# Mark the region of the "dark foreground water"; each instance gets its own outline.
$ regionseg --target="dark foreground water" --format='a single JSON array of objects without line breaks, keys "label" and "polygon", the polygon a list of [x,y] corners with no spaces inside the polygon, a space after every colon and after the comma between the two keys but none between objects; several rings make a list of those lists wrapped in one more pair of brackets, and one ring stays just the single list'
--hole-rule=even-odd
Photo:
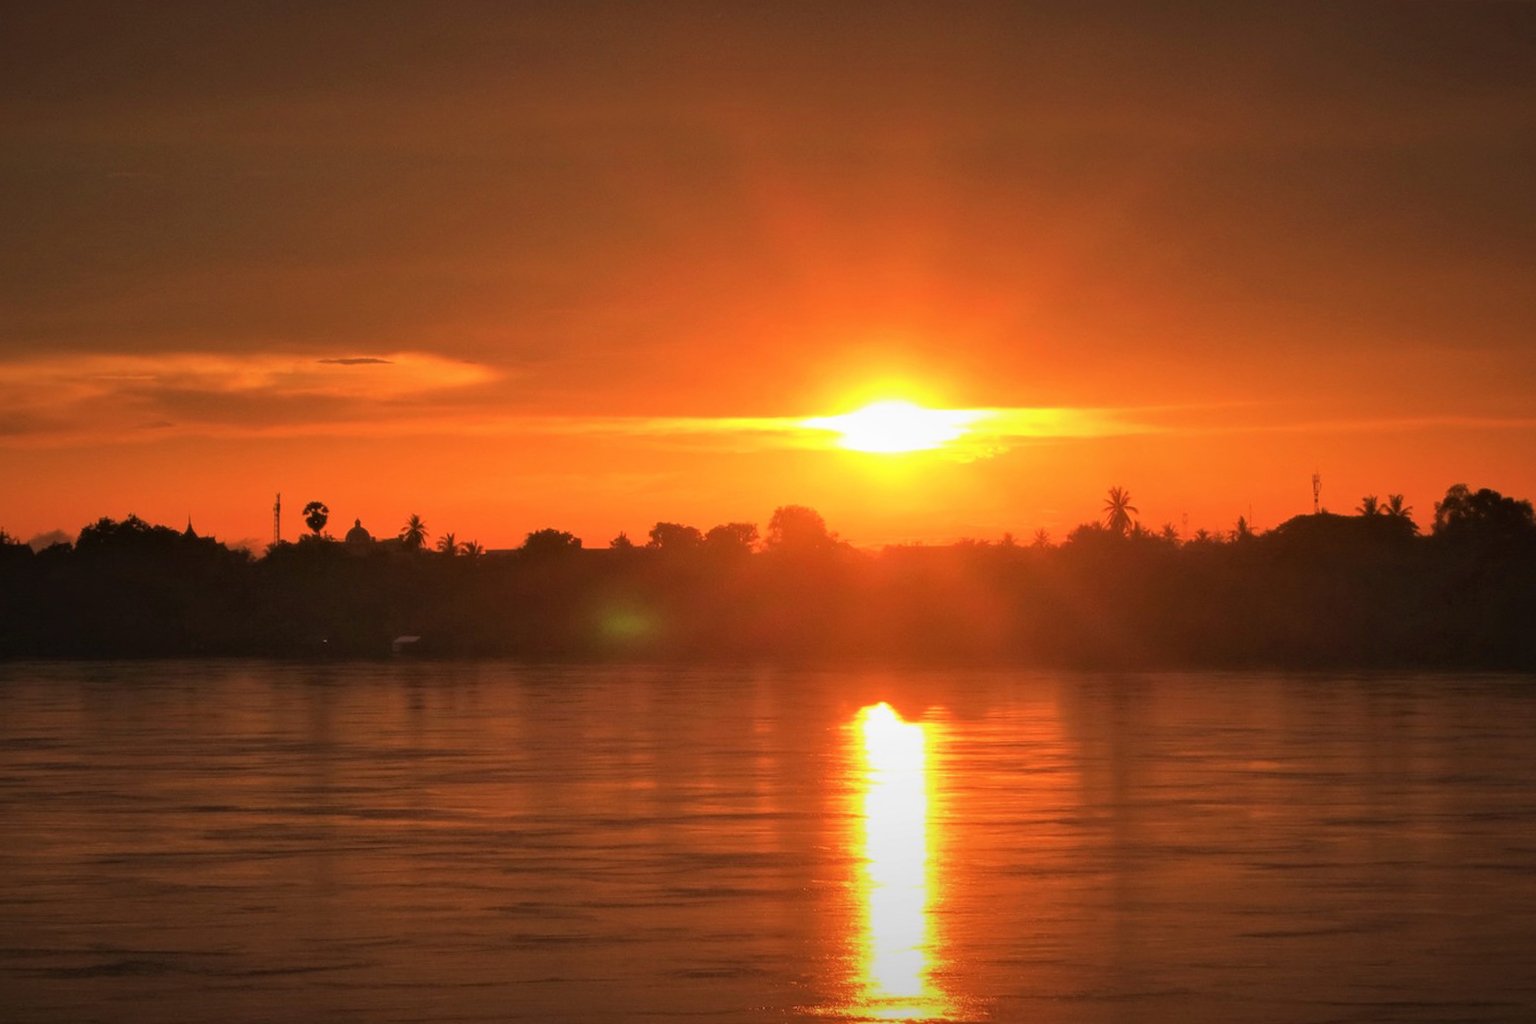
[{"label": "dark foreground water", "polygon": [[0,665],[0,1019],[15,1022],[891,1020],[1319,1022],[1536,1020],[1536,680],[1501,678],[1338,678],[1244,675],[802,674],[403,663],[330,666],[180,664]]}]

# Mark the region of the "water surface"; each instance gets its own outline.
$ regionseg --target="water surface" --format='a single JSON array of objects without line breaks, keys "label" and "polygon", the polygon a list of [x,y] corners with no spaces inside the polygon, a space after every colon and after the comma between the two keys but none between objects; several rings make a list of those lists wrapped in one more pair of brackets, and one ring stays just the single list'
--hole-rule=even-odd
[{"label": "water surface", "polygon": [[224,663],[0,664],[0,1016],[15,1022],[674,1020],[722,1021],[923,1020],[1125,1022],[1532,1021],[1536,1006],[1536,680],[1511,678],[694,671],[399,662],[326,666]]}]

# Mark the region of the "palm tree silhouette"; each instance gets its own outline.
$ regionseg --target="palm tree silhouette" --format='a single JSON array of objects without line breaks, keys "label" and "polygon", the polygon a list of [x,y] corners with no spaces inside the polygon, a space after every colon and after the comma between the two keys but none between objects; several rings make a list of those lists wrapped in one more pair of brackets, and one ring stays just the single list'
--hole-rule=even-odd
[{"label": "palm tree silhouette", "polygon": [[459,545],[453,532],[448,532],[441,536],[436,546],[438,551],[450,557],[455,556],[459,551]]},{"label": "palm tree silhouette", "polygon": [[311,501],[302,509],[302,516],[304,521],[316,537],[318,537],[328,521],[329,512],[328,507],[321,501]]},{"label": "palm tree silhouette", "polygon": [[1380,504],[1378,497],[1374,493],[1363,497],[1357,510],[1362,516],[1371,517],[1381,514],[1385,511]]},{"label": "palm tree silhouette", "polygon": [[472,560],[477,558],[484,554],[484,547],[477,541],[472,540],[461,543],[460,550],[465,557]]},{"label": "palm tree silhouette", "polygon": [[399,533],[399,538],[408,550],[420,550],[424,545],[428,537],[428,532],[426,526],[418,514],[412,513]]},{"label": "palm tree silhouette", "polygon": [[1406,505],[1402,494],[1393,494],[1388,496],[1385,511],[1387,515],[1397,518],[1410,518],[1413,509]]},{"label": "palm tree silhouette", "polygon": [[1122,536],[1129,534],[1133,524],[1132,514],[1140,512],[1138,508],[1130,504],[1131,496],[1128,491],[1115,485],[1109,489],[1104,508],[1105,513],[1104,522],[1110,531]]}]

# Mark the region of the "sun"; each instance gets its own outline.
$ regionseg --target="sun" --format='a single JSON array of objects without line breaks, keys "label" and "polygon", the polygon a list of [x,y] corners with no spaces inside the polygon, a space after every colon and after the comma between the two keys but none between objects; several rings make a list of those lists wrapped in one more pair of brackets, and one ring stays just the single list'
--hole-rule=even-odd
[{"label": "sun", "polygon": [[888,454],[937,449],[964,436],[973,424],[985,414],[980,410],[959,410],[931,409],[903,400],[878,401],[846,414],[804,420],[803,427],[837,432],[839,446],[853,451]]}]

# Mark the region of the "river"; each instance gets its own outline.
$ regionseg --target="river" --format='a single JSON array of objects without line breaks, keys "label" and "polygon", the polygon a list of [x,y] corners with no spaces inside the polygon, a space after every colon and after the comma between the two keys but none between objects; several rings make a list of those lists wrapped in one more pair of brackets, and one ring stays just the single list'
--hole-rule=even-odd
[{"label": "river", "polygon": [[0,663],[0,1017],[12,1022],[921,1021],[1139,1022],[1536,1021],[1536,679],[1493,676],[1104,675],[1048,673],[551,667],[398,661],[318,665],[254,662]]}]

